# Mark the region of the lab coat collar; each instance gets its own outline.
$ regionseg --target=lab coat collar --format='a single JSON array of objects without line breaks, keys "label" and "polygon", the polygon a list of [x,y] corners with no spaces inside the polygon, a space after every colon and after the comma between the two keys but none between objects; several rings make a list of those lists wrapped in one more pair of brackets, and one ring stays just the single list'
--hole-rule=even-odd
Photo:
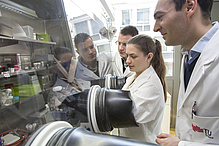
[{"label": "lab coat collar", "polygon": [[216,45],[217,47],[219,46],[215,44],[219,44],[218,40],[219,36],[219,28],[212,38],[208,43],[206,47],[204,47],[208,49],[204,49],[200,57],[201,57],[203,61],[203,65],[206,65],[214,61],[214,60],[218,55],[218,48],[217,50]]},{"label": "lab coat collar", "polygon": [[82,74],[83,78],[83,80],[87,80],[87,81],[95,79],[99,79],[99,78],[94,72],[90,70],[86,67],[80,62],[78,60],[77,66],[78,72]]},{"label": "lab coat collar", "polygon": [[[146,79],[147,81],[149,77],[150,78],[153,73],[156,73],[152,66],[151,66],[148,68],[140,74],[130,86],[131,88],[131,86],[136,85],[138,87],[140,87],[144,82],[145,84]],[[130,77],[129,84],[134,80],[136,73]]]},{"label": "lab coat collar", "polygon": [[123,65],[122,67],[123,63],[122,65],[121,55],[120,57],[119,53],[118,51],[115,55],[115,67],[118,72],[117,75],[118,73],[121,77],[123,74]]},{"label": "lab coat collar", "polygon": [[193,46],[191,50],[196,52],[201,53],[210,40],[212,38],[219,28],[219,26],[218,22],[214,22],[212,25],[212,28],[198,40],[198,42]]},{"label": "lab coat collar", "polygon": [[[217,46],[219,46],[218,37],[219,39],[219,29],[214,35],[213,37],[207,44],[203,50],[196,64],[187,87],[187,91],[185,93],[183,101],[184,100],[185,102],[186,98],[187,98],[198,83],[200,80],[202,76],[206,74],[206,70],[210,67],[212,62],[214,61],[217,56],[218,58],[218,49],[214,47]],[[185,83],[184,82],[184,69],[185,68],[181,68],[181,74],[182,74],[181,78],[181,82]],[[183,61],[184,59],[186,57],[183,57]],[[182,66],[184,67],[184,65]],[[185,91],[184,89],[183,91]],[[184,87],[184,84],[183,85]],[[182,89],[182,86],[181,87]]]},{"label": "lab coat collar", "polygon": [[[196,44],[191,48],[191,51],[198,52],[198,53],[202,53],[203,50],[209,41],[215,34],[218,30],[219,28],[219,23],[216,21],[212,23],[212,27],[204,36],[200,38]],[[181,52],[184,56],[184,54],[189,54],[190,50],[186,49],[187,48],[182,48]]]},{"label": "lab coat collar", "polygon": [[95,68],[92,67],[87,65],[82,62],[82,57],[80,56],[79,55],[78,60],[84,67],[85,67],[89,69],[94,72],[97,70],[98,58],[96,60],[95,64]]}]

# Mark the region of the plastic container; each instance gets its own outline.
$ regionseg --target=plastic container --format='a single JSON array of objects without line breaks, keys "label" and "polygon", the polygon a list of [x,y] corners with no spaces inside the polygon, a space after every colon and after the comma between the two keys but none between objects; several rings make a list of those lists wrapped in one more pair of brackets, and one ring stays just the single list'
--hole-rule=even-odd
[{"label": "plastic container", "polygon": [[25,84],[27,85],[15,86],[14,89],[14,96],[26,96],[30,97],[39,93],[39,86],[40,88],[39,84]]},{"label": "plastic container", "polygon": [[50,41],[50,35],[48,34],[37,34],[36,38],[38,39],[36,40],[45,41]]},{"label": "plastic container", "polygon": [[13,95],[12,97],[11,92],[6,98],[5,104],[3,105],[7,106],[11,105],[13,103],[12,101],[13,99]]},{"label": "plastic container", "polygon": [[19,96],[14,96],[12,102],[15,103],[19,102]]},{"label": "plastic container", "polygon": [[31,26],[27,25],[28,26],[22,26],[22,28],[24,31],[28,39],[29,38],[34,39],[33,28]]},{"label": "plastic container", "polygon": [[52,111],[51,110],[52,118],[53,116],[54,120],[59,121],[65,121],[69,119],[68,114],[69,111],[68,110],[58,111],[54,111],[56,110]]}]

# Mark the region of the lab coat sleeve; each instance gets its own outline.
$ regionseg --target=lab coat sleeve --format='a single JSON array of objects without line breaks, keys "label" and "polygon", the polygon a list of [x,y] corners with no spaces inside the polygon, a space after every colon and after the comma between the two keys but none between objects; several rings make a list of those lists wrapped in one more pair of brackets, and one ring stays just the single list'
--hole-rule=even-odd
[{"label": "lab coat sleeve", "polygon": [[112,57],[111,53],[103,53],[105,52],[101,53],[98,55],[99,67],[99,76],[102,77],[108,74],[112,74],[111,75],[113,74],[112,61]]},{"label": "lab coat sleeve", "polygon": [[134,103],[134,115],[137,123],[146,123],[155,120],[158,114],[162,114],[162,113],[164,106],[164,102],[163,91],[155,85],[151,83],[146,83],[141,86],[137,88],[138,89],[131,93]]},{"label": "lab coat sleeve", "polygon": [[113,60],[113,54],[110,52],[103,52],[99,54],[98,53],[98,57],[104,60],[106,60],[110,62]]}]

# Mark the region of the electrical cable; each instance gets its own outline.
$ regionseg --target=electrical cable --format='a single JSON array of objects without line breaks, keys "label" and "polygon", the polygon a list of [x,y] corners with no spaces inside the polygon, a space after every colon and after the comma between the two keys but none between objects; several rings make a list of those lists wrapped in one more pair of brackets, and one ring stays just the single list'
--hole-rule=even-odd
[{"label": "electrical cable", "polygon": [[[6,145],[3,144],[5,143],[1,143],[5,146],[17,146],[28,136],[28,132],[22,129],[11,129],[13,130],[9,130],[4,132],[0,134],[1,140],[3,141],[2,137],[8,134],[13,134],[19,137],[21,138],[17,141],[13,143]],[[18,134],[18,132],[23,132],[26,134],[24,135]]]}]

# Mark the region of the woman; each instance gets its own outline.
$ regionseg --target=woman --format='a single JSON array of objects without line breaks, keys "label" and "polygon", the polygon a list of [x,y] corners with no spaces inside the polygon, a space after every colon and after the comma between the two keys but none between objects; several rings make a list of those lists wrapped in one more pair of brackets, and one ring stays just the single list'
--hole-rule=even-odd
[{"label": "woman", "polygon": [[150,36],[142,35],[137,35],[129,40],[127,44],[127,48],[126,52],[128,56],[126,61],[131,71],[135,72],[135,74],[128,78],[125,85],[124,84],[123,90],[129,90],[134,104],[134,108],[133,111],[136,121],[139,125],[139,127],[123,128],[119,130],[121,136],[123,136],[142,141],[155,143],[156,135],[161,134],[161,126],[165,104],[166,94],[165,72],[166,70],[162,56],[161,46],[158,40],[153,40]]}]

